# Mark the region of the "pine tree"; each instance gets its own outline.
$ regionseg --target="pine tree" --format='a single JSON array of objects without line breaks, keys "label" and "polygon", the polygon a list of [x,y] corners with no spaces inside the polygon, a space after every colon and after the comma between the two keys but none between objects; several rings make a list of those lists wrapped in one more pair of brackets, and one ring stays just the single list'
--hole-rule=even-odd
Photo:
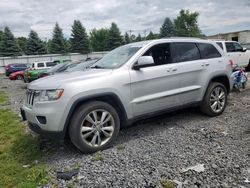
[{"label": "pine tree", "polygon": [[140,34],[138,34],[138,37],[137,35],[136,40],[137,42],[142,41],[142,38]]},{"label": "pine tree", "polygon": [[27,42],[29,40],[25,37],[19,37],[16,39],[20,48],[22,52],[22,54],[25,54],[26,49],[27,45]]},{"label": "pine tree", "polygon": [[166,17],[162,26],[160,29],[160,37],[171,37],[175,35],[175,30],[173,22],[169,19],[171,18]]},{"label": "pine tree", "polygon": [[1,42],[3,35],[4,34],[2,30],[0,30],[0,42]]},{"label": "pine tree", "polygon": [[74,20],[74,22],[72,28],[72,32],[70,40],[71,44],[71,52],[76,52],[80,53],[85,54],[89,52],[89,41],[88,36],[86,32],[86,29],[84,28],[79,20]]},{"label": "pine tree", "polygon": [[46,48],[44,42],[40,39],[38,35],[35,31],[31,30],[29,34],[29,37],[27,43],[26,49],[26,53],[27,55],[31,55],[46,54]]},{"label": "pine tree", "polygon": [[5,27],[4,30],[1,42],[0,43],[0,56],[17,56],[22,55],[21,50],[14,36],[8,27]]},{"label": "pine tree", "polygon": [[108,49],[111,50],[116,48],[122,45],[123,43],[123,39],[121,35],[120,31],[118,27],[115,23],[112,23],[110,28],[109,31],[109,35],[108,39],[107,44]]},{"label": "pine tree", "polygon": [[150,40],[157,39],[157,37],[151,30],[150,33],[147,35],[146,40]]},{"label": "pine tree", "polygon": [[126,44],[132,43],[131,42],[130,37],[129,36],[127,32],[126,32],[124,36],[125,45]]},{"label": "pine tree", "polygon": [[50,53],[62,54],[67,52],[67,49],[65,39],[64,39],[62,30],[59,26],[57,22],[55,26],[56,27],[54,27],[52,39],[50,45]]}]

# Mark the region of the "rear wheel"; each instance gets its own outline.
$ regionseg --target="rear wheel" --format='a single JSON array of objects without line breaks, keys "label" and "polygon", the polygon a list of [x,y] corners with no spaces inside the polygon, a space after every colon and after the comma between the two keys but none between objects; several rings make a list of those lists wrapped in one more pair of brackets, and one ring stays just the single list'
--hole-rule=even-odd
[{"label": "rear wheel", "polygon": [[224,85],[220,83],[216,82],[212,82],[208,87],[207,91],[203,100],[201,107],[201,111],[207,115],[212,116],[217,116],[223,113],[227,104],[227,91]]},{"label": "rear wheel", "polygon": [[18,80],[23,80],[23,76],[21,75],[17,75],[16,78]]},{"label": "rear wheel", "polygon": [[120,120],[117,112],[112,106],[107,103],[99,101],[89,102],[84,104],[77,109],[73,115],[69,129],[70,138],[73,143],[78,149],[84,153],[91,153],[108,148],[113,142],[116,138],[119,132],[120,128]]},{"label": "rear wheel", "polygon": [[247,71],[250,71],[250,60],[249,58],[249,62],[247,67],[246,68]]}]

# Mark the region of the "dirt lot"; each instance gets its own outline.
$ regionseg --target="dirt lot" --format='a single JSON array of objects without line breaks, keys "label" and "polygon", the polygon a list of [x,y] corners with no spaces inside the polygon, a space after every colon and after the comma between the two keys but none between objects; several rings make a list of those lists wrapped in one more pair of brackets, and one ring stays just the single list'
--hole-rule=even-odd
[{"label": "dirt lot", "polygon": [[[174,184],[178,187],[250,187],[250,88],[249,86],[243,91],[239,92],[234,92],[229,95],[229,103],[223,115],[214,118],[210,118],[201,114],[198,109],[188,109],[164,115],[137,123],[130,128],[122,129],[114,146],[107,150],[90,155],[84,155],[78,152],[72,144],[68,143],[44,141],[41,145],[47,148],[52,152],[45,159],[46,164],[48,164],[50,173],[52,177],[50,183],[46,186],[71,187],[163,187],[173,187]],[[9,102],[4,108],[10,108],[18,114],[20,105],[25,100],[25,91],[26,85],[20,81],[9,81],[8,79],[0,78],[0,91],[4,91],[9,94]],[[75,169],[79,169],[79,174],[69,181],[56,179],[56,172]]]}]

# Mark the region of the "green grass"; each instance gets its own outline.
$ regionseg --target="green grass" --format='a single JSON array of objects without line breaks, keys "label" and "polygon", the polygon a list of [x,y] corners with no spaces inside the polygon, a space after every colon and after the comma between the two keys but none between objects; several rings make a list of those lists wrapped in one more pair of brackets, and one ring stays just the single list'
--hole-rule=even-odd
[{"label": "green grass", "polygon": [[161,183],[162,188],[175,188],[176,186],[177,185],[173,182],[169,180],[163,180],[159,183]]},{"label": "green grass", "polygon": [[[0,187],[14,187],[27,188],[36,187],[39,185],[47,184],[48,180],[47,171],[45,165],[41,164],[40,163],[36,164],[36,160],[40,160],[44,154],[44,153],[38,149],[39,144],[39,140],[24,132],[25,125],[19,121],[17,117],[10,110],[4,109],[0,109]],[[29,165],[29,167],[24,168],[23,165]],[[0,101],[5,101],[2,100],[0,95]]]},{"label": "green grass", "polygon": [[98,153],[94,156],[93,161],[103,161],[104,160],[101,154],[99,153]]},{"label": "green grass", "polygon": [[127,147],[123,144],[120,144],[117,146],[117,150],[123,150]]},{"label": "green grass", "polygon": [[6,93],[0,91],[0,104],[6,103],[8,98],[6,94]]}]

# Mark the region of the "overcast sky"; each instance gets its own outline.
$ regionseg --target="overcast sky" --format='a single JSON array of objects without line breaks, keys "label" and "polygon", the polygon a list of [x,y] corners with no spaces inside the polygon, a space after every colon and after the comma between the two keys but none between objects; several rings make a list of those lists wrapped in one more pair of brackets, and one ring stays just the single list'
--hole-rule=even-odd
[{"label": "overcast sky", "polygon": [[181,9],[187,9],[191,11],[196,11],[200,13],[198,23],[203,33],[207,35],[226,32],[250,29],[250,0],[127,0],[123,1],[113,0],[30,0],[0,0],[0,29],[8,25],[16,36],[27,36],[30,29],[36,30],[43,39],[51,37],[51,33],[56,21],[63,29],[65,37],[69,37],[72,23],[74,19],[80,20],[86,28],[88,32],[94,28],[110,27],[110,22],[116,22],[123,33],[129,30],[136,30],[144,35],[143,30],[158,32],[162,24],[165,17],[169,17],[173,20],[178,14]]}]

